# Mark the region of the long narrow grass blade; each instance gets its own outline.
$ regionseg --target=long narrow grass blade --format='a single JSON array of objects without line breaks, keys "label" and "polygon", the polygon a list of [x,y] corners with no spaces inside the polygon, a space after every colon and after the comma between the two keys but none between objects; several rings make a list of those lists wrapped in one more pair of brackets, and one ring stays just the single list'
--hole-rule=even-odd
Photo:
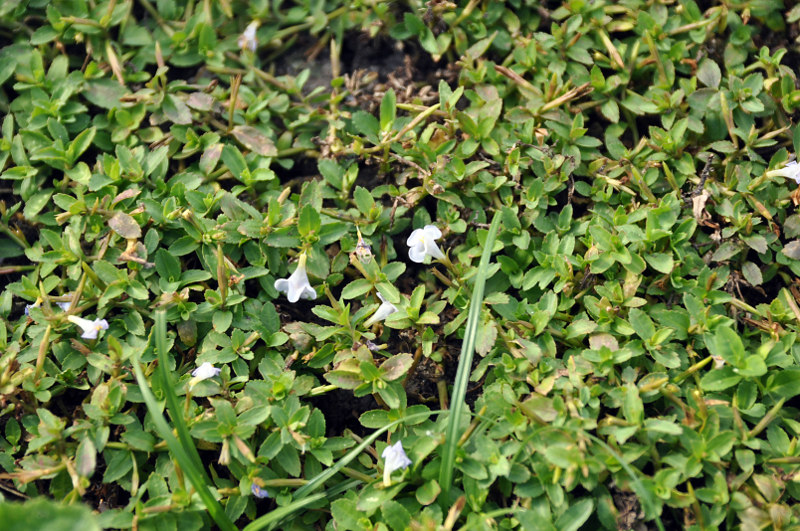
[{"label": "long narrow grass blade", "polygon": [[[362,440],[360,444],[355,447],[328,469],[318,474],[302,487],[297,490],[295,494],[296,501],[286,507],[274,510],[247,525],[243,531],[257,531],[277,521],[273,513],[293,507],[292,511],[279,513],[281,518],[302,507],[318,499],[320,495],[311,495],[311,493],[331,477],[357,457],[361,452],[369,446],[381,435],[393,427],[403,422],[429,416],[442,411],[432,410],[413,414],[394,421],[381,428]],[[336,491],[342,486],[337,486],[327,492]]]},{"label": "long narrow grass blade", "polygon": [[352,489],[362,482],[356,478],[319,493],[310,495],[295,501],[285,506],[277,508],[257,520],[246,527],[245,530],[249,530],[257,521],[259,526],[252,529],[260,529],[266,527],[272,528],[282,520],[296,511],[313,503],[322,499],[330,499],[343,492]]},{"label": "long narrow grass blade", "polygon": [[457,444],[460,437],[458,426],[465,406],[465,395],[470,374],[481,309],[483,304],[483,298],[486,278],[489,267],[492,251],[500,223],[500,212],[496,211],[486,238],[474,284],[470,303],[465,335],[451,399],[451,409],[449,413],[439,479],[440,486],[445,493],[449,492],[453,477],[453,469]]},{"label": "long narrow grass blade", "polygon": [[[138,353],[134,355],[133,370],[143,398],[158,432],[165,441],[171,453],[180,466],[185,476],[201,498],[212,518],[222,531],[237,531],[236,527],[227,515],[222,507],[212,494],[208,487],[210,483],[207,479],[203,468],[198,469],[195,460],[201,462],[194,446],[190,446],[191,450],[187,452],[185,448],[173,434],[160,409],[140,366],[140,359]],[[156,346],[165,347],[165,337],[162,337],[160,342],[158,337],[161,332],[165,336],[165,322],[159,327],[159,319],[157,315],[156,320]],[[165,393],[175,393],[170,389],[165,389]],[[194,458],[189,455],[194,452]]]},{"label": "long narrow grass blade", "polygon": [[155,313],[155,342],[158,360],[158,370],[166,400],[167,408],[181,444],[205,482],[209,486],[211,481],[207,474],[191,437],[183,415],[183,411],[174,390],[172,377],[169,373],[169,367],[166,343],[166,316],[164,310],[160,310]]}]

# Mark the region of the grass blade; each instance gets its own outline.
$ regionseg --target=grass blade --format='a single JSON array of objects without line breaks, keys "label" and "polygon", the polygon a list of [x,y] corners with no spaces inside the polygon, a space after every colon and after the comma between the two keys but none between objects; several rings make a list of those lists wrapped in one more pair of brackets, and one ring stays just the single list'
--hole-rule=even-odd
[{"label": "grass blade", "polygon": [[458,428],[459,421],[465,406],[465,395],[470,374],[480,314],[483,303],[484,288],[492,251],[500,223],[500,212],[496,211],[486,238],[474,284],[463,343],[453,390],[451,397],[451,409],[449,413],[439,478],[439,483],[444,493],[449,492],[453,477],[453,471],[456,449],[460,434]]},{"label": "grass blade", "polygon": [[362,481],[355,479],[342,483],[326,491],[309,495],[301,499],[295,501],[285,506],[277,508],[248,525],[244,530],[248,531],[276,525],[284,518],[310,504],[323,499],[330,499],[341,493],[356,487]]},{"label": "grass blade", "polygon": [[207,485],[212,484],[207,474],[191,437],[183,416],[183,411],[174,390],[172,376],[169,372],[169,367],[166,343],[166,316],[164,310],[160,310],[155,313],[155,341],[158,360],[158,370],[165,396],[167,408],[181,444],[199,472]]},{"label": "grass blade", "polygon": [[[236,527],[227,515],[208,487],[211,483],[206,474],[201,461],[193,444],[186,445],[181,443],[175,436],[161,412],[140,365],[139,353],[135,353],[133,363],[133,370],[143,398],[158,432],[165,441],[172,455],[178,463],[187,478],[202,500],[212,518],[222,531],[236,531]],[[162,370],[161,377],[165,377],[166,367],[166,348],[166,328],[164,312],[159,311],[156,315],[155,341]],[[178,422],[174,420],[176,415],[172,414],[177,431],[180,437],[182,427],[185,436],[189,435],[182,416]],[[177,399],[173,390],[169,385],[165,385],[164,390],[169,408],[170,396],[177,404]]]},{"label": "grass blade", "polygon": [[[311,493],[355,458],[381,435],[393,427],[405,421],[426,417],[441,412],[438,410],[433,410],[413,414],[394,421],[381,428],[362,440],[362,442],[351,450],[330,468],[318,474],[302,487],[297,490],[295,494],[297,500],[285,507],[276,509],[252,522],[245,527],[243,531],[256,531],[276,522],[280,519],[274,514],[280,511],[280,518],[287,516],[298,509],[321,498],[325,493],[313,495]],[[341,491],[342,484],[329,490],[325,497]]]}]

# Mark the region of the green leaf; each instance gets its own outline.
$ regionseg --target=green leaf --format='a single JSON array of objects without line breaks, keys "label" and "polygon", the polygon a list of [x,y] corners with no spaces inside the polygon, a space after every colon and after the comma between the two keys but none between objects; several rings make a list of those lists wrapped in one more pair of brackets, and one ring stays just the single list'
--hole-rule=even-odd
[{"label": "green leaf", "polygon": [[361,186],[357,186],[353,192],[353,196],[357,207],[362,214],[367,215],[375,205],[375,201],[369,191],[365,188]]},{"label": "green leaf", "polygon": [[208,175],[213,172],[217,165],[222,153],[224,145],[221,143],[214,143],[207,148],[202,154],[198,165],[205,175]]},{"label": "green leaf", "polygon": [[373,116],[363,111],[356,111],[352,117],[352,123],[358,133],[364,136],[374,144],[379,144],[379,139],[380,125],[378,120]]},{"label": "green leaf", "polygon": [[123,212],[116,212],[112,218],[108,222],[110,228],[115,232],[124,238],[129,239],[138,239],[142,236],[141,228],[133,217]]},{"label": "green leaf", "polygon": [[436,479],[430,479],[417,489],[415,495],[418,502],[422,505],[429,505],[433,503],[441,492],[442,490]]},{"label": "green leaf", "polygon": [[563,513],[559,517],[555,523],[556,527],[559,531],[577,531],[590,517],[594,509],[594,500],[590,498],[584,498],[579,501],[570,503],[569,508]]},{"label": "green leaf", "polygon": [[718,88],[721,80],[721,71],[719,65],[707,56],[700,61],[697,72],[697,79],[706,86],[714,89]]},{"label": "green leaf", "polygon": [[0,519],[5,529],[48,529],[60,531],[100,531],[101,528],[92,512],[86,506],[79,504],[65,505],[43,498],[36,498],[25,503],[12,503],[6,502],[0,503]]},{"label": "green leaf", "polygon": [[646,262],[657,271],[664,274],[670,274],[674,266],[673,257],[671,253],[651,253],[644,256]]},{"label": "green leaf", "polygon": [[733,367],[727,365],[721,368],[712,370],[708,372],[702,377],[700,382],[701,388],[705,391],[721,391],[729,388],[741,381],[742,376],[735,372]]},{"label": "green leaf", "polygon": [[786,256],[792,259],[796,260],[800,260],[800,240],[795,240],[785,245],[781,252]]},{"label": "green leaf", "polygon": [[385,410],[371,410],[363,413],[359,418],[360,423],[366,428],[373,429],[381,428],[390,422],[390,414]]},{"label": "green leaf", "polygon": [[86,150],[91,145],[96,133],[96,127],[92,127],[81,132],[71,143],[68,149],[68,156],[70,160],[70,165],[74,166],[78,159]]},{"label": "green leaf", "polygon": [[333,160],[329,159],[320,159],[317,164],[320,173],[327,182],[337,190],[343,190],[343,179],[345,170]]},{"label": "green leaf", "polygon": [[372,288],[372,284],[366,279],[361,278],[353,281],[343,288],[341,295],[343,299],[352,299],[357,298],[369,292]]},{"label": "green leaf", "polygon": [[757,286],[763,283],[763,277],[760,269],[754,262],[748,261],[743,264],[742,269],[742,273],[745,279],[753,286]]},{"label": "green leaf", "polygon": [[38,192],[28,199],[24,206],[23,213],[26,220],[34,220],[37,215],[48,203],[53,193],[53,189],[49,189]]},{"label": "green leaf", "polygon": [[231,132],[236,139],[244,146],[250,150],[260,155],[267,157],[274,157],[278,155],[278,151],[273,142],[268,136],[258,129],[254,127],[245,125],[240,125],[233,128]]},{"label": "green leaf", "polygon": [[336,524],[336,528],[341,529],[354,530],[361,531],[365,529],[360,522],[364,516],[362,512],[358,510],[352,500],[346,499],[339,499],[331,503],[331,513]]},{"label": "green leaf", "polygon": [[632,308],[629,312],[629,320],[631,325],[639,337],[646,341],[652,338],[655,333],[655,327],[653,322],[647,314],[638,308]]},{"label": "green leaf", "polygon": [[112,109],[120,106],[120,98],[128,94],[128,90],[116,81],[108,78],[91,80],[86,82],[86,90],[82,93],[88,101],[97,106],[106,109]]},{"label": "green leaf", "polygon": [[84,437],[79,444],[76,453],[76,461],[75,465],[77,473],[80,475],[87,478],[92,476],[96,467],[97,453],[93,442],[90,437]]},{"label": "green leaf", "polygon": [[13,74],[17,64],[16,60],[12,54],[8,54],[3,57],[0,57],[0,86]]},{"label": "green leaf", "polygon": [[409,529],[412,517],[409,511],[401,504],[393,500],[388,500],[381,505],[381,514],[386,522],[393,531],[397,531]]},{"label": "green leaf", "polygon": [[298,222],[298,230],[301,236],[302,237],[306,237],[313,233],[319,232],[321,222],[319,214],[313,206],[309,205],[305,205],[301,210]]},{"label": "green leaf", "polygon": [[175,282],[179,280],[181,275],[181,265],[178,259],[164,249],[159,249],[156,254],[155,259],[155,267],[160,277],[170,282]]},{"label": "green leaf", "polygon": [[183,125],[188,125],[192,123],[191,111],[184,101],[176,95],[172,94],[167,94],[162,105],[162,111],[167,118],[168,119],[176,124]]},{"label": "green leaf", "polygon": [[623,412],[624,416],[628,422],[638,425],[642,424],[644,413],[644,409],[642,400],[640,396],[638,388],[633,384],[628,384],[624,387]]},{"label": "green leaf", "polygon": [[795,367],[791,367],[777,373],[769,378],[767,386],[767,391],[782,398],[788,399],[800,394],[800,368]]},{"label": "green leaf", "polygon": [[754,234],[749,236],[741,236],[741,239],[751,248],[757,251],[758,253],[763,254],[767,252],[768,246],[766,240],[762,235],[758,234]]},{"label": "green leaf", "polygon": [[744,362],[745,356],[745,350],[739,334],[729,327],[723,325],[716,328],[714,338],[707,338],[707,344],[712,353],[721,358],[733,366],[738,367]]},{"label": "green leaf", "polygon": [[228,311],[215,311],[212,317],[212,323],[214,330],[218,332],[223,333],[228,330],[231,324],[233,316],[232,312]]},{"label": "green leaf", "polygon": [[354,389],[363,383],[359,373],[343,370],[333,370],[324,374],[324,377],[327,381],[336,386],[343,389]]},{"label": "green leaf", "polygon": [[235,177],[241,180],[243,173],[248,172],[249,173],[247,164],[245,159],[241,152],[234,145],[226,144],[222,150],[221,156],[223,163]]},{"label": "green leaf", "polygon": [[386,132],[390,130],[396,118],[396,95],[394,89],[390,88],[384,95],[380,108],[380,127],[381,131]]},{"label": "green leaf", "polygon": [[394,356],[385,361],[380,367],[383,372],[383,379],[387,381],[392,381],[404,376],[413,364],[413,356],[408,353],[402,353]]}]

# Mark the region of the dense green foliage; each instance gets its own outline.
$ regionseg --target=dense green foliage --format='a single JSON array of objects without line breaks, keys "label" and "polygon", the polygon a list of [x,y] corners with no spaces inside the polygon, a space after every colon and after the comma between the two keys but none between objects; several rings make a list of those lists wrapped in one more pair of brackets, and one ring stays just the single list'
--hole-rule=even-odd
[{"label": "dense green foliage", "polygon": [[[0,242],[0,469],[0,514],[19,522],[26,512],[14,503],[32,497],[30,511],[77,528],[247,529],[630,529],[634,527],[780,529],[798,526],[800,326],[800,197],[789,162],[800,149],[797,31],[800,9],[776,0],[395,1],[359,0],[13,0],[0,3]],[[411,465],[396,453],[400,440]],[[74,505],[60,508],[42,496]]]}]

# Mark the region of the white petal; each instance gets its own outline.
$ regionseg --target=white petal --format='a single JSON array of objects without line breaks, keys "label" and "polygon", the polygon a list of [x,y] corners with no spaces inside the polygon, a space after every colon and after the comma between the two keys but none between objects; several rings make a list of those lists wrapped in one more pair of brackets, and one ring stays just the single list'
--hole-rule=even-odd
[{"label": "white petal", "polygon": [[193,370],[191,374],[199,381],[214,377],[220,373],[221,369],[215,368],[212,364],[208,362],[203,362],[201,366]]},{"label": "white petal", "polygon": [[287,279],[279,279],[274,282],[274,286],[276,290],[280,292],[285,294],[288,293],[289,287],[289,283]]},{"label": "white petal", "polygon": [[71,315],[66,318],[74,324],[75,324],[84,330],[89,330],[93,328],[93,321],[76,316]]},{"label": "white petal", "polygon": [[426,255],[424,248],[424,246],[413,246],[409,248],[409,258],[414,262],[419,263],[423,263],[425,259]]},{"label": "white petal", "polygon": [[317,294],[313,287],[309,285],[305,285],[301,294],[301,298],[303,298],[309,300],[314,300],[317,298]]},{"label": "white petal", "polygon": [[423,229],[415,229],[410,235],[407,240],[407,245],[411,247],[414,246],[418,246],[424,239],[424,233]]},{"label": "white petal", "polygon": [[373,317],[379,320],[383,320],[390,315],[397,312],[398,310],[394,305],[388,302],[385,302],[380,305],[378,309],[375,313]]},{"label": "white petal", "polygon": [[435,242],[431,240],[426,242],[426,246],[425,250],[426,254],[434,258],[439,259],[444,259],[444,255]]},{"label": "white petal", "polygon": [[424,228],[425,234],[426,236],[435,240],[442,237],[442,233],[440,229],[434,225],[426,225]]},{"label": "white petal", "polygon": [[411,465],[412,463],[405,453],[401,441],[399,441],[393,445],[386,447],[382,453],[382,457],[384,458],[385,462],[384,466],[386,471],[390,474],[394,471],[400,469],[404,469]]},{"label": "white petal", "polygon": [[364,324],[368,327],[376,322],[381,321],[385,319],[390,315],[398,311],[398,309],[392,304],[388,302],[383,302],[378,308],[374,314]]}]

